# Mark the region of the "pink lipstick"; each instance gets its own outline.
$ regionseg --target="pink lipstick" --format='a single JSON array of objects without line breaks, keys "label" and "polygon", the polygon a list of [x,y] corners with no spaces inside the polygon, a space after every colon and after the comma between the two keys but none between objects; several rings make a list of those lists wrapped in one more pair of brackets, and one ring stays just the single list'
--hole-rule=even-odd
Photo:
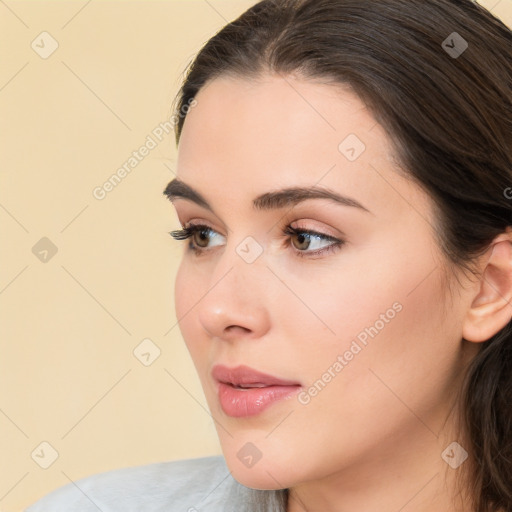
[{"label": "pink lipstick", "polygon": [[222,365],[215,365],[212,370],[212,376],[218,385],[218,395],[221,407],[225,414],[234,417],[246,417],[258,414],[277,401],[289,398],[301,389],[300,383],[281,379],[258,371],[244,365],[232,369]]}]

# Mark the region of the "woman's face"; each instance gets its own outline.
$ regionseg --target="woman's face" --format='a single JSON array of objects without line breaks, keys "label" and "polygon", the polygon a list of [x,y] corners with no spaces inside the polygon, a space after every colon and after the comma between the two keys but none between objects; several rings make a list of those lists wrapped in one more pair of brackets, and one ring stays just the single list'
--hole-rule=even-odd
[{"label": "woman's face", "polygon": [[[234,477],[248,487],[272,489],[295,486],[308,481],[339,476],[350,468],[351,478],[382,475],[382,471],[433,474],[425,469],[442,464],[441,452],[454,439],[438,435],[450,411],[452,396],[464,362],[461,332],[465,304],[459,299],[451,301],[440,270],[443,259],[433,234],[432,200],[416,185],[400,176],[395,170],[387,135],[354,93],[327,84],[268,75],[257,81],[224,77],[215,79],[200,91],[184,125],[178,153],[178,178],[198,193],[211,208],[183,196],[183,188],[172,197],[181,225],[200,224],[208,227],[183,243],[185,250],[176,279],[175,302],[180,329],[198,371],[228,465]],[[346,196],[347,201],[300,196],[255,199],[263,195],[300,187]],[[280,387],[272,378],[228,371],[242,365],[284,381]],[[235,389],[232,384],[244,384],[252,390]],[[298,235],[285,233],[286,226],[299,231]],[[321,234],[308,236],[304,229]],[[196,254],[189,243],[203,252]]]}]

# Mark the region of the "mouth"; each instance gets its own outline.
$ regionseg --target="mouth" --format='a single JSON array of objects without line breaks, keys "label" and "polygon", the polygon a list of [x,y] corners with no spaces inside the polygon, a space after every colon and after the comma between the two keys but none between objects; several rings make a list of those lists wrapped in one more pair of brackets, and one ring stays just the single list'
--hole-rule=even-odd
[{"label": "mouth", "polygon": [[273,386],[300,386],[301,384],[296,381],[285,380],[268,374],[263,373],[244,365],[233,368],[229,368],[222,365],[214,365],[212,372],[212,377],[218,382],[230,385],[236,388],[244,389],[259,388]]},{"label": "mouth", "polygon": [[261,388],[268,387],[268,385],[262,384],[246,385],[248,386],[235,385],[231,383],[227,382],[223,384],[226,384],[231,386],[235,389],[242,390],[246,390],[254,388]]},{"label": "mouth", "polygon": [[216,381],[219,401],[222,409],[226,415],[234,417],[244,417],[253,416],[262,412],[271,405],[279,401],[290,398],[302,388],[300,382],[287,380],[263,373],[244,365],[232,369],[222,365],[215,365],[212,370],[212,377]]}]

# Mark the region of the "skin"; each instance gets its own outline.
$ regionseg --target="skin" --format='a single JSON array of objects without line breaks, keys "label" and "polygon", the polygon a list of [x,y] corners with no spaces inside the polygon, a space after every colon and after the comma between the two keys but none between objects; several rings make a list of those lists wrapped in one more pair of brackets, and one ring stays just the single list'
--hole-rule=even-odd
[{"label": "skin", "polygon": [[[241,484],[258,489],[290,488],[289,511],[462,511],[465,504],[452,504],[455,471],[440,456],[451,442],[464,440],[454,430],[455,394],[465,367],[486,340],[511,320],[512,278],[510,232],[499,236],[477,263],[482,276],[470,278],[461,274],[449,290],[443,272],[447,263],[433,234],[433,202],[421,188],[397,172],[388,135],[355,94],[346,88],[292,76],[266,75],[256,81],[224,76],[213,80],[199,92],[185,122],[178,151],[178,177],[198,191],[211,205],[215,214],[183,197],[173,201],[180,224],[203,223],[212,229],[207,253],[198,256],[186,248],[175,281],[175,306],[181,332],[196,366],[230,472]],[[243,364],[278,377],[300,382],[307,391],[366,328],[370,327],[397,302],[402,308],[307,405],[293,397],[273,404],[259,415],[246,418],[230,418],[221,409],[210,372],[214,364],[233,366]],[[319,185],[358,200],[369,212],[319,199],[276,210],[254,211],[251,199],[260,194],[286,187]],[[296,252],[311,252],[331,244],[328,240],[312,241],[311,246],[281,231],[285,225],[318,231],[346,241],[338,251],[301,259]],[[337,147],[350,134],[356,134],[366,145],[365,151],[351,163]],[[246,263],[235,250],[248,235],[256,239],[263,252],[253,263]],[[263,454],[260,460],[248,469],[236,454],[249,441]]]}]

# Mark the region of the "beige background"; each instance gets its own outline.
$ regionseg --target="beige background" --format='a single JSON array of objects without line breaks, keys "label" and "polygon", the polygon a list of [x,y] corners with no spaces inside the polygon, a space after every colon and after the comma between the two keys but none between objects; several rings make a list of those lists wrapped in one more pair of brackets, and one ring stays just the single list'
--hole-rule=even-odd
[{"label": "beige background", "polygon": [[[157,140],[159,125],[170,118],[170,107],[187,64],[208,38],[251,5],[254,0],[96,1],[0,1],[0,31],[3,40],[0,49],[0,224],[2,244],[0,272],[0,512],[19,511],[52,489],[88,475],[116,468],[220,453],[217,437],[198,380],[176,324],[173,297],[173,282],[181,250],[166,232],[180,227],[171,207],[161,192],[174,175],[176,151],[172,132]],[[126,166],[131,172],[100,201],[92,193],[113,175],[150,137],[158,144],[135,166]],[[512,0],[481,0],[483,4],[512,27]],[[53,256],[48,241],[39,241],[46,236],[58,250]],[[47,57],[54,41],[58,41],[58,49]]]}]

